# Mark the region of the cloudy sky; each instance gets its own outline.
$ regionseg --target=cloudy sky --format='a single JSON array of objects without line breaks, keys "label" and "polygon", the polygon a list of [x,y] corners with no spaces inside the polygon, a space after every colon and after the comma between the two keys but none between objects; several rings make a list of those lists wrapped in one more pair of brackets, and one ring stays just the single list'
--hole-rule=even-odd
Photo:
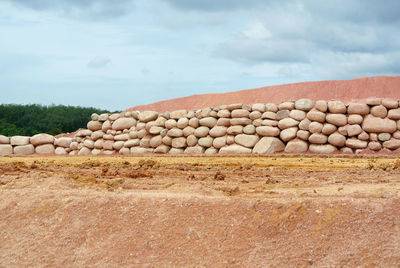
[{"label": "cloudy sky", "polygon": [[400,74],[400,1],[346,0],[323,1],[319,0],[297,1],[257,0],[136,0],[0,0],[0,103],[29,103],[78,105],[120,110],[139,104],[145,104],[165,99],[204,93],[223,92],[291,82],[336,79],[351,79],[356,77]]}]

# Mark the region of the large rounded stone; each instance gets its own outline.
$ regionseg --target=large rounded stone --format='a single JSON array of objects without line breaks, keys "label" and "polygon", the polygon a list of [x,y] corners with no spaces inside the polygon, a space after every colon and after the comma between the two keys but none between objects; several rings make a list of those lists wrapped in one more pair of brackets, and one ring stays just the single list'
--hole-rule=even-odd
[{"label": "large rounded stone", "polygon": [[309,147],[309,151],[313,153],[324,154],[329,154],[334,152],[337,151],[337,148],[334,146],[330,144],[319,145],[315,144],[311,144]]},{"label": "large rounded stone", "polygon": [[325,123],[321,131],[322,134],[329,135],[333,133],[337,130],[337,127],[334,125],[329,123]]},{"label": "large rounded stone", "polygon": [[[140,144],[140,140],[138,139],[131,139],[124,142],[124,147],[131,148],[129,147],[138,146]],[[96,145],[95,146],[96,148]]]},{"label": "large rounded stone", "polygon": [[266,105],[262,103],[256,103],[252,105],[252,111],[258,111],[262,113],[266,111]]},{"label": "large rounded stone", "polygon": [[40,154],[54,154],[55,152],[55,148],[53,144],[44,144],[42,145],[36,146],[35,149],[35,153]]},{"label": "large rounded stone", "polygon": [[11,145],[16,146],[28,145],[30,142],[30,137],[28,136],[12,136],[10,139],[10,141]]},{"label": "large rounded stone", "polygon": [[213,143],[213,138],[209,136],[207,137],[203,137],[199,139],[198,138],[198,143],[199,145],[204,147],[207,148],[211,147]]},{"label": "large rounded stone", "polygon": [[276,104],[272,103],[268,103],[264,106],[266,107],[266,111],[276,112],[275,113],[278,111],[278,108]]},{"label": "large rounded stone", "polygon": [[366,99],[366,104],[375,106],[376,105],[380,105],[382,101],[381,98],[377,97],[370,97]]},{"label": "large rounded stone", "polygon": [[[116,141],[118,142],[114,142],[113,147],[114,150],[118,151],[123,147],[125,142],[123,141]],[[93,151],[92,152],[93,154]]]},{"label": "large rounded stone", "polygon": [[285,148],[285,153],[303,153],[307,151],[308,149],[308,143],[299,139],[295,139],[288,142]]},{"label": "large rounded stone", "polygon": [[252,153],[259,154],[270,154],[283,151],[285,149],[285,145],[280,139],[272,137],[262,137],[257,143],[254,147],[252,151]]},{"label": "large rounded stone", "polygon": [[[98,140],[99,139],[104,138],[102,137],[106,134],[103,131],[99,130],[97,131],[95,131],[92,133],[90,138],[94,141]],[[55,145],[57,145],[56,143],[55,141]]]},{"label": "large rounded stone", "polygon": [[383,118],[385,118],[387,115],[388,114],[387,109],[386,107],[382,105],[377,105],[379,106],[375,106],[371,108],[371,114],[376,117]]},{"label": "large rounded stone", "polygon": [[93,149],[94,147],[94,141],[90,140],[85,140],[83,143],[85,147],[90,148],[88,149]]},{"label": "large rounded stone", "polygon": [[372,141],[368,143],[368,147],[369,149],[374,151],[378,151],[382,149],[382,145],[378,142],[374,141]]},{"label": "large rounded stone", "polygon": [[80,149],[78,153],[79,156],[86,156],[90,154],[91,154],[91,149],[87,148],[88,147],[84,147]]},{"label": "large rounded stone", "polygon": [[[266,119],[262,121],[261,124],[261,125],[266,126],[271,126],[275,127],[278,126],[278,121]],[[253,123],[254,125],[254,122]]]},{"label": "large rounded stone", "polygon": [[[267,119],[276,120],[277,118],[277,113],[268,111],[266,112],[264,112],[261,117],[263,119]],[[289,111],[285,110],[286,111],[281,111],[281,112],[280,115],[281,113],[280,119],[282,119],[288,117],[290,113]]]},{"label": "large rounded stone", "polygon": [[300,99],[295,102],[295,108],[299,110],[306,111],[307,111],[311,110],[314,106],[314,101],[310,99]]},{"label": "large rounded stone", "polygon": [[350,103],[347,110],[348,112],[348,114],[352,114],[367,115],[369,113],[370,109],[368,105],[364,103],[357,103],[354,102]]},{"label": "large rounded stone", "polygon": [[311,125],[311,121],[307,118],[303,120],[299,123],[298,127],[299,125],[299,129],[304,130],[308,130],[309,128],[310,123]]},{"label": "large rounded stone", "polygon": [[190,146],[194,146],[198,143],[198,139],[197,137],[193,135],[189,135],[187,138],[187,145]]},{"label": "large rounded stone", "polygon": [[363,121],[363,117],[360,115],[356,114],[352,114],[348,116],[348,124],[361,124]]},{"label": "large rounded stone", "polygon": [[280,132],[280,138],[285,142],[286,142],[295,138],[297,133],[298,129],[297,127],[293,127],[285,129]]},{"label": "large rounded stone", "polygon": [[172,141],[172,147],[177,148],[182,148],[186,147],[186,138],[182,137],[178,137],[180,138],[173,138]]},{"label": "large rounded stone", "polygon": [[130,139],[129,134],[125,134],[127,133],[123,134],[120,134],[115,136],[114,139],[116,141],[125,141],[129,139],[129,137]]},{"label": "large rounded stone", "polygon": [[312,133],[321,133],[324,125],[322,123],[316,122],[311,122],[309,126],[308,131]]},{"label": "large rounded stone", "polygon": [[243,133],[246,134],[252,135],[255,134],[256,130],[256,127],[253,125],[248,125],[243,128]]},{"label": "large rounded stone", "polygon": [[238,110],[233,110],[231,113],[231,118],[244,118],[244,117],[248,118],[250,113],[248,110],[242,109],[236,109]]},{"label": "large rounded stone", "polygon": [[398,109],[392,109],[388,111],[388,115],[387,116],[389,119],[398,120],[400,119],[400,108]]},{"label": "large rounded stone", "polygon": [[0,155],[11,155],[13,153],[13,149],[11,145],[9,144],[0,144]]},{"label": "large rounded stone", "polygon": [[284,129],[292,127],[299,125],[299,121],[295,120],[292,118],[286,118],[284,119],[283,119],[278,122],[278,126],[280,129]]},{"label": "large rounded stone", "polygon": [[399,139],[395,139],[393,138],[388,141],[386,141],[383,143],[383,147],[389,149],[394,150],[400,148],[400,141]]},{"label": "large rounded stone", "polygon": [[326,116],[326,120],[327,122],[337,126],[345,126],[347,123],[347,119],[346,115],[342,114],[329,114]]},{"label": "large rounded stone", "polygon": [[35,149],[33,145],[32,144],[29,144],[25,145],[15,146],[13,149],[13,153],[17,155],[30,155],[34,153],[35,151]]},{"label": "large rounded stone", "polygon": [[326,114],[317,110],[312,110],[307,113],[307,118],[312,121],[320,122],[321,123],[325,122]]},{"label": "large rounded stone", "polygon": [[217,117],[222,118],[230,118],[231,116],[231,115],[230,111],[226,109],[223,109],[219,111],[218,110]]},{"label": "large rounded stone", "polygon": [[397,129],[397,125],[395,121],[387,118],[383,119],[378,117],[375,117],[371,115],[367,115],[364,119],[363,124],[362,122],[362,127],[364,131],[372,133],[384,133],[382,132],[390,133],[394,133]]},{"label": "large rounded stone", "polygon": [[241,109],[243,108],[243,104],[241,103],[234,103],[236,104],[231,104],[227,105],[227,109],[231,111],[237,109]]},{"label": "large rounded stone", "polygon": [[218,137],[225,136],[227,132],[227,128],[222,126],[217,126],[213,127],[209,132],[209,135],[212,137]]},{"label": "large rounded stone", "polygon": [[98,121],[102,121],[103,122],[107,120],[108,120],[109,116],[109,114],[107,113],[103,113],[105,114],[100,114],[98,118]]},{"label": "large rounded stone", "polygon": [[385,98],[387,99],[382,99],[382,105],[389,109],[394,109],[398,108],[399,103],[397,102],[399,101],[391,99]]},{"label": "large rounded stone", "polygon": [[189,121],[189,126],[190,126],[194,128],[198,128],[200,124],[199,123],[199,119],[197,118],[191,118]]},{"label": "large rounded stone", "polygon": [[180,118],[177,122],[177,127],[183,129],[188,126],[189,122],[189,119],[185,117],[184,118]]},{"label": "large rounded stone", "polygon": [[171,146],[172,144],[172,138],[168,136],[164,136],[162,139],[163,144],[168,145],[166,146]]},{"label": "large rounded stone", "polygon": [[207,118],[203,118],[199,120],[200,125],[203,126],[211,128],[215,126],[217,123],[217,119],[213,117],[205,117]]},{"label": "large rounded stone", "polygon": [[258,135],[263,136],[270,137],[279,136],[280,132],[279,128],[275,127],[267,126],[259,126],[261,127],[256,127],[256,132]]},{"label": "large rounded stone", "polygon": [[169,116],[171,119],[175,119],[179,120],[178,119],[186,117],[187,113],[187,110],[181,109],[183,110],[178,110],[170,112]]},{"label": "large rounded stone", "polygon": [[166,145],[163,144],[159,145],[155,150],[154,148],[154,153],[164,154],[168,153],[168,152],[170,149],[170,147]]},{"label": "large rounded stone", "polygon": [[205,150],[204,147],[198,145],[198,146],[191,147],[187,147],[184,152],[184,153],[189,154],[203,154]]},{"label": "large rounded stone", "polygon": [[243,133],[243,129],[244,127],[239,125],[237,126],[231,126],[228,128],[227,129],[227,134],[232,135],[236,135],[241,134]]},{"label": "large rounded stone", "polygon": [[308,139],[310,143],[315,144],[324,144],[326,143],[328,139],[327,136],[324,135],[319,133],[314,133],[310,135],[309,139]]},{"label": "large rounded stone", "polygon": [[281,110],[290,110],[294,109],[295,105],[294,102],[288,101],[284,102],[283,102],[278,105],[278,109]]},{"label": "large rounded stone", "polygon": [[168,119],[167,121],[166,119],[165,126],[167,129],[171,129],[177,127],[177,121],[174,119]]},{"label": "large rounded stone", "polygon": [[226,118],[219,118],[217,122],[218,127],[219,126],[223,126],[227,127],[230,126],[230,120],[232,119]]},{"label": "large rounded stone", "polygon": [[219,154],[248,154],[252,152],[252,149],[236,144],[231,144],[233,145],[230,145],[223,147],[219,150]]},{"label": "large rounded stone", "polygon": [[183,135],[183,131],[181,129],[177,128],[172,128],[174,129],[170,129],[167,134],[168,136],[173,137],[182,137]]},{"label": "large rounded stone", "polygon": [[75,135],[75,137],[82,137],[91,136],[91,135],[93,131],[92,131],[88,129],[82,129],[78,131]]},{"label": "large rounded stone", "polygon": [[138,117],[140,121],[145,123],[156,120],[158,116],[158,112],[152,111],[144,111],[139,113]]},{"label": "large rounded stone", "polygon": [[119,113],[115,113],[110,115],[109,116],[109,120],[114,121],[121,117],[121,114]]},{"label": "large rounded stone", "polygon": [[345,104],[341,101],[335,100],[333,100],[328,102],[328,109],[330,113],[335,113],[342,114],[346,113],[347,110]]},{"label": "large rounded stone", "polygon": [[230,118],[230,123],[232,126],[236,125],[240,125],[244,126],[248,125],[252,123],[252,122],[253,121],[248,118],[232,118],[231,120]]},{"label": "large rounded stone", "polygon": [[0,144],[9,144],[10,142],[10,138],[3,135],[0,135]]},{"label": "large rounded stone", "polygon": [[222,137],[219,137],[214,139],[213,142],[212,146],[215,148],[219,149],[220,148],[224,147],[226,144],[226,136]]},{"label": "large rounded stone", "polygon": [[347,134],[349,137],[356,136],[362,133],[363,131],[360,125],[348,125],[347,128]]},{"label": "large rounded stone", "polygon": [[304,140],[306,141],[306,139],[307,141],[310,135],[310,132],[305,130],[300,130],[298,131],[297,131],[296,135],[299,139]]},{"label": "large rounded stone", "polygon": [[360,140],[353,138],[351,138],[346,140],[346,147],[348,147],[354,149],[362,149],[367,148],[369,142]]},{"label": "large rounded stone", "polygon": [[198,138],[202,137],[206,137],[209,133],[209,128],[205,126],[200,126],[202,127],[198,127],[194,132],[194,136],[198,137]]},{"label": "large rounded stone", "polygon": [[149,133],[153,135],[157,135],[161,133],[162,130],[163,132],[164,128],[162,127],[157,126],[153,126],[149,129]]},{"label": "large rounded stone", "polygon": [[29,142],[35,146],[36,146],[44,144],[53,144],[55,139],[54,136],[47,134],[43,133],[41,134],[37,134],[31,137]]},{"label": "large rounded stone", "polygon": [[239,144],[240,145],[250,148],[254,147],[255,144],[259,141],[259,137],[255,135],[240,134],[236,136],[235,137],[235,143]]},{"label": "large rounded stone", "polygon": [[289,118],[290,117],[298,121],[300,121],[304,119],[306,117],[306,113],[304,111],[300,110],[291,110],[289,114]]},{"label": "large rounded stone", "polygon": [[333,145],[339,147],[343,147],[345,145],[346,141],[346,137],[338,133],[332,133],[328,138],[328,142]]},{"label": "large rounded stone", "polygon": [[102,128],[102,122],[98,121],[90,121],[87,123],[87,127],[88,129],[94,131],[103,129]]},{"label": "large rounded stone", "polygon": [[253,120],[261,118],[262,116],[261,112],[257,111],[254,111],[250,113],[249,116],[250,119]]},{"label": "large rounded stone", "polygon": [[[289,117],[290,113],[290,111],[288,110],[281,110],[279,111],[275,114],[275,118],[269,118],[272,119],[281,120],[285,118]],[[272,117],[272,114],[271,115]]]},{"label": "large rounded stone", "polygon": [[186,137],[193,134],[195,130],[196,129],[190,126],[185,127],[182,131],[183,135]]},{"label": "large rounded stone", "polygon": [[159,135],[152,137],[150,140],[150,147],[155,148],[156,148],[162,144],[162,136],[160,135]]},{"label": "large rounded stone", "polygon": [[56,155],[66,155],[68,154],[66,150],[66,148],[62,147],[57,147],[54,152]]},{"label": "large rounded stone", "polygon": [[390,140],[391,136],[391,134],[387,133],[380,133],[378,136],[378,140],[383,142],[386,141]]},{"label": "large rounded stone", "polygon": [[112,126],[111,121],[107,120],[102,124],[102,126],[101,130],[104,132],[106,132],[112,128]]},{"label": "large rounded stone", "polygon": [[328,105],[327,107],[327,102],[324,100],[317,100],[315,103],[315,109],[316,109],[321,112],[325,113],[327,111]]}]

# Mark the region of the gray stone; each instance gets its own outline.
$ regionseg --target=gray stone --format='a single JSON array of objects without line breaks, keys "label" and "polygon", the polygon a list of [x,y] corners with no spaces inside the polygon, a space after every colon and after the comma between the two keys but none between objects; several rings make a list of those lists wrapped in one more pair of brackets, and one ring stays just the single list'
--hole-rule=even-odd
[{"label": "gray stone", "polygon": [[[290,113],[290,111],[288,110],[281,110],[277,112],[275,116],[276,120],[281,120],[285,118],[289,117]],[[270,118],[273,119],[275,118]]]},{"label": "gray stone", "polygon": [[275,113],[278,111],[278,108],[276,104],[272,103],[268,103],[264,106],[266,106],[266,111],[276,112]]}]

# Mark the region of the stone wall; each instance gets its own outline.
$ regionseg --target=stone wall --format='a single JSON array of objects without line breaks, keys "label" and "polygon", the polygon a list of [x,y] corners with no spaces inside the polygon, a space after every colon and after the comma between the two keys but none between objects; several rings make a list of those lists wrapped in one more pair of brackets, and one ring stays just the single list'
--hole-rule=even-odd
[{"label": "stone wall", "polygon": [[125,112],[114,114],[93,114],[92,119],[87,125],[87,129],[81,129],[71,138],[56,138],[47,134],[39,134],[32,137],[15,136],[11,137],[0,136],[0,155],[19,154],[97,155],[118,153],[123,155],[147,153],[231,154],[247,153],[264,154],[277,152],[296,153],[326,153],[341,152],[358,153],[367,148],[373,151],[400,149],[400,109],[398,100],[384,99],[374,97],[361,102],[344,103],[336,100],[331,101],[302,99],[295,101],[289,101],[278,104],[268,103],[257,103],[252,105],[240,104],[233,104],[193,111],[180,110],[160,114],[154,111],[134,112]]}]

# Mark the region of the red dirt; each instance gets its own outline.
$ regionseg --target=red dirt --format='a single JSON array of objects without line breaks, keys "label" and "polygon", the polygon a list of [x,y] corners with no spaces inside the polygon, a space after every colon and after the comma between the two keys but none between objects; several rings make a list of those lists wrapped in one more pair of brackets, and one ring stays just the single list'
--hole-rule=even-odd
[{"label": "red dirt", "polygon": [[225,93],[196,95],[157,102],[152,104],[136,106],[127,110],[140,110],[138,111],[151,110],[162,112],[183,109],[193,110],[208,107],[217,107],[224,104],[241,103],[251,104],[260,102],[265,103],[269,102],[276,103],[289,100],[296,100],[302,98],[309,98],[315,100],[322,99],[326,100],[335,99],[346,101],[364,99],[373,96],[398,99],[400,98],[400,76],[382,76],[378,77],[368,77],[351,80],[338,80],[328,81],[306,82],[264,87]]}]

